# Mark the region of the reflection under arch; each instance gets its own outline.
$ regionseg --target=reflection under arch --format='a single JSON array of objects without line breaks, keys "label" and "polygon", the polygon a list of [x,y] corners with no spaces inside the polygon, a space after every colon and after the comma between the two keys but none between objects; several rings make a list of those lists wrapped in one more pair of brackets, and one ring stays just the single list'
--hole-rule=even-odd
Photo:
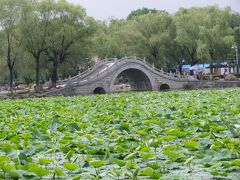
[{"label": "reflection under arch", "polygon": [[114,84],[115,90],[120,91],[143,91],[152,90],[152,86],[150,80],[146,74],[142,71],[138,69],[130,68],[125,70],[124,70],[120,73],[117,76],[114,81]]}]

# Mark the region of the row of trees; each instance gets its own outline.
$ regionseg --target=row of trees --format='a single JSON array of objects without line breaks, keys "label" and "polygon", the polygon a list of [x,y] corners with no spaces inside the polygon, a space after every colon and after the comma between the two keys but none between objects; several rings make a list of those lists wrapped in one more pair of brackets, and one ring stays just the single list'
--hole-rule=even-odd
[{"label": "row of trees", "polygon": [[58,76],[58,68],[69,58],[73,64],[74,54],[79,53],[78,50],[80,45],[84,47],[93,31],[92,19],[86,16],[85,10],[81,7],[72,5],[64,1],[42,0],[44,1],[28,0],[0,0],[0,10],[1,42],[2,46],[1,51],[1,59],[6,61],[6,64],[9,70],[9,74],[10,88],[12,89],[14,74],[21,74],[26,79],[32,79],[33,72],[31,71],[33,63],[35,66],[35,76],[36,86],[39,87],[40,81],[41,71],[46,71],[51,74],[52,82],[55,87]]},{"label": "row of trees", "polygon": [[225,61],[233,58],[233,49],[230,47],[235,43],[240,44],[240,17],[237,13],[232,12],[230,8],[220,9],[216,7],[193,8],[187,9],[181,8],[173,15],[163,11],[145,8],[134,11],[125,19],[118,20],[114,18],[107,22],[97,21],[92,18],[87,16],[85,10],[80,6],[70,4],[64,0],[0,0],[0,41],[1,45],[0,54],[0,68],[2,81],[9,80],[10,87],[12,90],[12,83],[15,78],[28,82],[35,81],[37,86],[40,84],[40,80],[45,80],[51,78],[54,87],[59,75],[65,77],[71,74],[77,73],[78,67],[86,67],[89,60],[93,57],[103,58],[108,57],[119,57],[134,55],[141,57],[145,57],[149,62],[160,68],[172,68],[180,64],[183,59],[188,63],[192,64],[204,62],[212,62],[218,59]]}]

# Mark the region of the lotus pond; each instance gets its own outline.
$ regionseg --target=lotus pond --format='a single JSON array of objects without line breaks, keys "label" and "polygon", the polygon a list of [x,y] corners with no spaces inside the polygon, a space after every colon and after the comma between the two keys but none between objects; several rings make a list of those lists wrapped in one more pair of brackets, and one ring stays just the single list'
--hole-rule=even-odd
[{"label": "lotus pond", "polygon": [[27,179],[104,179],[206,179],[212,178],[231,179],[239,179],[240,175],[240,89],[182,91],[124,93],[93,96],[61,97],[38,98],[18,100],[0,100],[0,178]]}]

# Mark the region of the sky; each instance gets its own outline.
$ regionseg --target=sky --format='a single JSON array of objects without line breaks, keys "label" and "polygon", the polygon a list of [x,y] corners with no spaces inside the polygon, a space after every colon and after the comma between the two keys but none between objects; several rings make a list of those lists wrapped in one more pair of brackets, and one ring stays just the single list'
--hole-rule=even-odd
[{"label": "sky", "polygon": [[141,8],[145,7],[160,10],[165,10],[170,13],[174,13],[181,7],[188,8],[196,6],[198,7],[202,7],[210,5],[216,5],[221,8],[223,8],[229,6],[231,7],[233,11],[238,12],[240,12],[240,0],[66,0],[69,2],[74,4],[78,4],[85,8],[88,16],[91,16],[98,20],[107,20],[110,18],[115,18],[120,19],[125,18],[129,15],[131,11]]}]

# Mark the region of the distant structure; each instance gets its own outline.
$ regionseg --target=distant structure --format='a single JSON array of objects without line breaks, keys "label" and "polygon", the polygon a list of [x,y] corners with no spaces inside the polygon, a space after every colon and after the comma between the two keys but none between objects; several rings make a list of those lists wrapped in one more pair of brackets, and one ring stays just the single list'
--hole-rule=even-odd
[{"label": "distant structure", "polygon": [[209,74],[211,73],[215,75],[223,75],[227,73],[229,73],[234,70],[233,69],[229,67],[227,63],[213,63],[209,64],[196,64],[193,66],[189,65],[191,64],[186,64],[182,65],[182,68],[183,72],[188,73],[190,73],[190,70],[193,70],[199,72],[203,72],[205,74]]}]

